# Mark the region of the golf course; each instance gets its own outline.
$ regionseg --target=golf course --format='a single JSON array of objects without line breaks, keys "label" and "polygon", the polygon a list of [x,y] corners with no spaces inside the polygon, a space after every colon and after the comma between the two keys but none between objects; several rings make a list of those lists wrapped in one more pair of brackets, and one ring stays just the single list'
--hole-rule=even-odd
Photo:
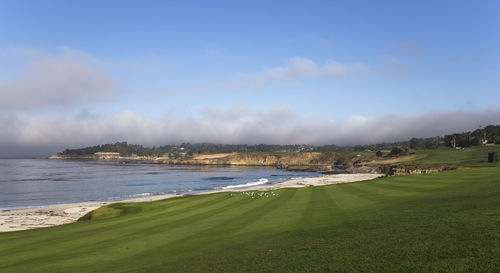
[{"label": "golf course", "polygon": [[97,209],[75,223],[55,227],[4,233],[0,233],[0,272],[292,272],[498,272],[500,265],[500,163],[486,163],[485,147],[461,151],[438,151],[421,160],[425,164],[447,161],[463,167],[459,169],[432,174],[397,176],[352,183],[278,190],[265,192],[247,191],[185,196],[152,202],[138,203],[117,203]]},{"label": "golf course", "polygon": [[500,0],[458,1],[451,0],[295,1],[71,0],[0,0],[0,273],[320,273],[500,273]]}]

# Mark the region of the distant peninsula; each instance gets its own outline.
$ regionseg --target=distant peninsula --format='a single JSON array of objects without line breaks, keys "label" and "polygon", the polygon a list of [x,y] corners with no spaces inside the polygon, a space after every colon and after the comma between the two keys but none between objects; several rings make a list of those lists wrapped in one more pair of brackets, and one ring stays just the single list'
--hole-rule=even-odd
[{"label": "distant peninsula", "polygon": [[312,171],[327,173],[383,173],[391,175],[437,172],[443,170],[458,167],[452,164],[420,164],[415,160],[427,156],[431,150],[450,149],[460,149],[477,146],[500,144],[500,125],[491,125],[473,131],[428,138],[413,138],[407,141],[341,147],[334,145],[327,145],[317,146],[301,144],[289,145],[279,145],[259,144],[255,145],[241,144],[184,143],[177,145],[167,145],[156,147],[145,147],[141,145],[124,142],[119,142],[76,149],[68,149],[49,158],[54,159],[101,160],[114,161],[145,161],[153,163],[184,165],[243,166],[255,166],[280,168],[289,170]]}]

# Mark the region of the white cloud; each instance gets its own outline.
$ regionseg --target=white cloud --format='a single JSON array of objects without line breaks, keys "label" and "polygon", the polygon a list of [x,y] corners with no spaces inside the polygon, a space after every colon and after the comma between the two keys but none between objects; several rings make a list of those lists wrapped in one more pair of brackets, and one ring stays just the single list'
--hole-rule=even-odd
[{"label": "white cloud", "polygon": [[305,79],[324,78],[329,78],[333,79],[344,78],[353,73],[356,68],[362,67],[362,65],[354,64],[343,64],[329,59],[325,64],[319,65],[309,59],[301,57],[292,57],[286,66],[281,66],[268,69],[260,73],[245,75],[239,80],[228,85],[231,86],[258,87],[278,83],[288,83]]},{"label": "white cloud", "polygon": [[0,109],[26,109],[53,106],[66,106],[76,104],[83,104],[96,102],[109,98],[110,92],[116,85],[115,81],[98,66],[102,63],[90,54],[64,47],[60,47],[56,55],[38,51],[20,50],[11,50],[10,53],[16,57],[19,63],[27,64],[19,73],[11,78],[0,81]]},{"label": "white cloud", "polygon": [[483,111],[450,111],[410,115],[389,115],[369,117],[354,116],[344,121],[335,121],[323,116],[306,117],[300,116],[289,106],[281,104],[265,111],[258,111],[246,108],[236,107],[227,111],[216,109],[205,109],[197,116],[188,115],[167,117],[162,119],[151,119],[130,111],[104,116],[88,115],[73,117],[51,116],[33,116],[22,114],[16,114],[0,117],[0,156],[17,155],[41,152],[48,154],[57,152],[68,147],[79,147],[126,140],[131,143],[137,143],[145,145],[159,145],[185,142],[246,143],[252,144],[263,143],[292,144],[296,143],[350,145],[405,140],[414,137],[428,137],[474,129],[480,125],[497,124],[500,119],[500,108]]}]

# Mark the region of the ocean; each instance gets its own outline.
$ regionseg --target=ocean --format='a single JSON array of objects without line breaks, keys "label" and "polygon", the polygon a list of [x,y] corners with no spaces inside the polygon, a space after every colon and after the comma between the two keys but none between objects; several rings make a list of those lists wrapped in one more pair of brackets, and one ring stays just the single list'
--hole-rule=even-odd
[{"label": "ocean", "polygon": [[318,176],[313,172],[291,172],[272,168],[246,167],[175,166],[158,164],[93,161],[73,161],[42,159],[0,159],[0,210],[25,208],[90,201],[113,201],[155,195],[205,192],[220,189],[233,189],[265,184],[272,184],[282,181],[296,178]]}]

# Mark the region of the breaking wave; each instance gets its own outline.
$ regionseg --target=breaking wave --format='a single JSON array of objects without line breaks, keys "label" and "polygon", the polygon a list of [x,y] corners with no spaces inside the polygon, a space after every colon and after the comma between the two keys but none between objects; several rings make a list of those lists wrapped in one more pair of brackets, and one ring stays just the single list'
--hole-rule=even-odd
[{"label": "breaking wave", "polygon": [[256,182],[251,182],[243,184],[235,185],[229,185],[221,188],[223,189],[227,189],[240,188],[254,186],[265,184],[269,182],[269,180],[265,178],[261,178]]}]

